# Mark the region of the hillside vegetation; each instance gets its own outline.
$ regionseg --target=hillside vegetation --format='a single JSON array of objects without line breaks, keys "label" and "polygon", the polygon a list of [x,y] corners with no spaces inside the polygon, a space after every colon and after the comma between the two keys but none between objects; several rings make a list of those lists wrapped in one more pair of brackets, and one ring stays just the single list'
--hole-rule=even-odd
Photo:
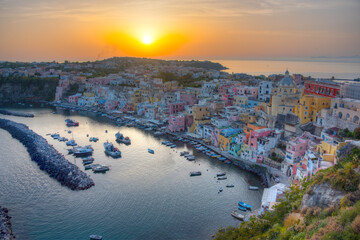
[{"label": "hillside vegetation", "polygon": [[253,217],[248,221],[241,223],[239,227],[229,227],[225,229],[220,229],[216,235],[216,239],[221,240],[235,239],[239,240],[246,239],[261,239],[300,240],[300,239],[353,240],[360,239],[360,170],[359,166],[360,162],[360,148],[354,147],[349,152],[339,156],[340,162],[333,167],[318,172],[310,179],[305,180],[300,187],[294,186],[286,193],[286,197],[276,206],[274,212],[267,212],[263,215],[259,217]]}]

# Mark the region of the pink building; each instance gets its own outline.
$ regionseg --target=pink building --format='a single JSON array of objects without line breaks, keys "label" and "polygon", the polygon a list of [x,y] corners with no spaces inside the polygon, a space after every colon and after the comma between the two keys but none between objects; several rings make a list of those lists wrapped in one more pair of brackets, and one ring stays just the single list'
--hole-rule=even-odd
[{"label": "pink building", "polygon": [[169,116],[169,125],[168,127],[171,132],[174,132],[185,131],[185,115],[181,113],[177,113],[179,114],[173,114]]},{"label": "pink building", "polygon": [[197,98],[195,94],[185,93],[181,93],[180,96],[180,100],[184,102],[185,102],[186,105],[193,106],[193,105],[198,103],[198,102]]},{"label": "pink building", "polygon": [[119,106],[120,102],[118,101],[113,100],[111,101],[106,101],[105,104],[105,109],[108,110],[114,110]]},{"label": "pink building", "polygon": [[224,101],[225,105],[225,107],[232,106],[233,104],[233,97],[230,95],[222,95],[222,101]]},{"label": "pink building", "polygon": [[80,93],[78,93],[74,95],[68,97],[68,101],[71,103],[77,104],[78,103],[78,99],[83,95]]},{"label": "pink building", "polygon": [[170,114],[173,114],[184,111],[185,107],[185,102],[181,101],[177,101],[179,102],[173,102],[169,104],[170,108]]},{"label": "pink building", "polygon": [[232,89],[231,85],[225,84],[220,86],[219,87],[219,94],[229,94],[231,91],[231,87]]},{"label": "pink building", "polygon": [[264,128],[262,129],[254,130],[250,132],[249,138],[248,145],[255,148],[256,150],[258,147],[258,143],[263,137],[267,137],[275,131],[269,128]]}]

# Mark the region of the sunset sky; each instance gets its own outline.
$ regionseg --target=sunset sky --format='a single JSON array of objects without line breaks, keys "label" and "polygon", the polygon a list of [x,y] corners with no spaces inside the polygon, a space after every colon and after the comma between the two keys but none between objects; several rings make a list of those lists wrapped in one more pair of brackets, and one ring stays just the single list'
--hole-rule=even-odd
[{"label": "sunset sky", "polygon": [[360,55],[360,0],[190,0],[154,0],[150,1],[140,0],[60,0],[0,0],[0,60],[18,61],[32,61],[95,60],[115,56],[131,56],[173,59],[207,59],[305,57],[320,56],[347,56]]}]

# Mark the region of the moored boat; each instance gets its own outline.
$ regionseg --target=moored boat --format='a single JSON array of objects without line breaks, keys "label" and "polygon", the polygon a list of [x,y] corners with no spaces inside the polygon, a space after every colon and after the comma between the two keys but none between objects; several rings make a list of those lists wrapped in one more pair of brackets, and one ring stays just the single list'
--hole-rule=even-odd
[{"label": "moored boat", "polygon": [[242,206],[238,206],[238,209],[244,211],[245,211],[247,210],[248,209]]},{"label": "moored boat", "polygon": [[74,147],[74,149],[73,154],[77,157],[82,157],[92,155],[93,151],[92,147],[89,144],[88,146],[82,147]]},{"label": "moored boat", "polygon": [[232,184],[227,184],[226,187],[231,188],[235,186]]},{"label": "moored boat", "polygon": [[238,204],[239,206],[249,209],[253,208],[252,207],[252,206],[243,202],[239,201]]},{"label": "moored boat", "polygon": [[105,166],[100,166],[102,165],[98,166],[92,169],[94,173],[106,173],[104,172],[109,171],[109,167]]},{"label": "moored boat", "polygon": [[66,144],[68,146],[75,146],[78,144],[74,141],[76,140],[69,140],[71,141],[67,141]]},{"label": "moored boat", "polygon": [[236,210],[230,214],[235,218],[239,220],[244,220],[245,217],[241,214],[236,211],[238,210]]},{"label": "moored boat", "polygon": [[190,176],[200,176],[201,174],[201,172],[199,171],[193,171],[195,172],[190,172]]},{"label": "moored boat", "polygon": [[119,132],[118,131],[115,135],[116,139],[117,142],[127,144],[131,144],[131,141],[129,137],[124,137],[123,134],[122,134]]},{"label": "moored boat", "polygon": [[148,149],[148,152],[152,154],[154,154],[154,150],[150,149]]},{"label": "moored boat", "polygon": [[180,153],[180,156],[183,156],[190,153],[186,151],[184,151]]},{"label": "moored boat", "polygon": [[218,174],[217,172],[217,177],[224,176],[227,174],[223,172],[219,172]]},{"label": "moored boat", "polygon": [[68,120],[64,120],[66,121],[66,125],[69,127],[74,126],[79,126],[79,122],[74,121],[70,119],[66,119]]},{"label": "moored boat", "polygon": [[259,190],[259,187],[255,186],[248,186],[248,189],[251,190]]},{"label": "moored boat", "polygon": [[102,236],[98,235],[90,235],[90,240],[102,240]]},{"label": "moored boat", "polygon": [[216,179],[218,180],[226,180],[228,178],[225,176],[221,176]]},{"label": "moored boat", "polygon": [[223,189],[220,185],[219,190],[220,193],[221,191],[222,193]]},{"label": "moored boat", "polygon": [[104,143],[105,153],[108,155],[114,158],[122,157],[121,156],[121,151],[113,146],[113,144],[108,142],[106,142]]}]

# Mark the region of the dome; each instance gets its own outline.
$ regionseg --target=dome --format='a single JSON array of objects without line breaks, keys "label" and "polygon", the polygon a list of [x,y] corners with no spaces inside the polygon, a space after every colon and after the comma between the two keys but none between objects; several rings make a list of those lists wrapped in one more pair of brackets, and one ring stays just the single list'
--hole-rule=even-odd
[{"label": "dome", "polygon": [[285,73],[285,74],[284,78],[282,78],[279,84],[280,86],[289,87],[295,87],[296,85],[294,81],[287,70]]}]

